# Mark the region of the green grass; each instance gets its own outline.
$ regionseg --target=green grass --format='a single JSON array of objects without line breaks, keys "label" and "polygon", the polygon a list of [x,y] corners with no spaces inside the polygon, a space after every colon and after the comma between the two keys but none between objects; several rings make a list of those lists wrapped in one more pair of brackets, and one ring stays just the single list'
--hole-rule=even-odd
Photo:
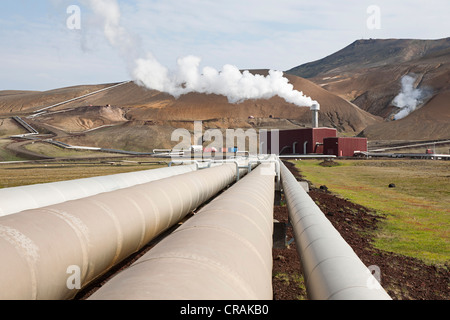
[{"label": "green grass", "polygon": [[297,300],[307,300],[308,298],[306,293],[306,289],[305,282],[303,275],[299,274],[292,273],[290,274],[283,272],[276,272],[278,273],[274,274],[273,278],[283,283],[287,286],[288,286],[292,283],[294,284],[293,285],[301,289],[301,291],[305,294],[301,294],[296,297]]},{"label": "green grass", "polygon": [[20,161],[25,160],[22,158],[17,156],[12,153],[5,150],[0,149],[0,160],[1,162],[6,161]]},{"label": "green grass", "polygon": [[[418,258],[428,263],[444,263],[450,261],[450,241],[449,237],[450,221],[450,162],[446,161],[411,160],[367,160],[357,161],[349,160],[338,161],[340,166],[330,167],[323,167],[319,165],[320,161],[310,160],[296,162],[296,166],[300,169],[305,178],[310,181],[316,186],[326,185],[330,191],[354,202],[375,210],[387,218],[375,236],[375,246],[380,249]],[[391,182],[397,186],[393,188],[387,187]]]},{"label": "green grass", "polygon": [[7,161],[20,161],[25,159],[15,155],[14,153],[10,151],[5,148],[10,142],[10,140],[4,139],[0,139],[0,162]]}]

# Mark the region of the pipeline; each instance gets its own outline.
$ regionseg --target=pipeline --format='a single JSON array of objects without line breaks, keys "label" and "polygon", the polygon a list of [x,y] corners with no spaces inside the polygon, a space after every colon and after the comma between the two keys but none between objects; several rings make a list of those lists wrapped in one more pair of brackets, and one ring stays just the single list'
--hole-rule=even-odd
[{"label": "pipeline", "polygon": [[302,263],[308,296],[313,300],[387,300],[391,299],[376,279],[314,202],[299,184],[293,175],[281,161],[281,168],[282,184],[289,213],[289,218],[293,228],[295,241]]},{"label": "pipeline", "polygon": [[18,212],[52,205],[71,200],[75,200],[102,193],[121,189],[169,177],[194,171],[199,167],[190,164],[189,166],[178,166],[170,168],[163,168],[127,173],[116,174],[107,176],[96,177],[66,181],[0,189],[0,217]]},{"label": "pipeline", "polygon": [[33,135],[37,135],[40,133],[30,125],[24,121],[21,117],[17,116],[13,116],[12,119],[14,120],[29,132],[29,134]]},{"label": "pipeline", "polygon": [[127,81],[120,83],[103,89],[92,92],[78,97],[65,101],[49,106],[45,107],[33,112],[34,113],[31,117],[35,117],[41,114],[45,111],[49,109],[75,101],[87,97],[106,91],[113,89],[126,84],[130,83],[132,81]]},{"label": "pipeline", "polygon": [[275,164],[276,176],[276,190],[279,191],[280,189],[281,181],[281,177],[279,159],[274,156],[275,155],[270,155],[265,159],[249,160],[248,165],[249,171],[251,171],[252,167],[252,165],[256,164],[269,163],[273,163]]},{"label": "pipeline", "polygon": [[127,269],[123,271],[104,285],[91,296],[90,300],[270,300],[273,296],[272,285],[272,249],[274,186],[274,164],[263,164],[211,202]]},{"label": "pipeline", "polygon": [[[234,165],[222,165],[216,167],[205,169],[81,199],[69,201],[51,206],[21,212],[0,218],[0,300],[61,300],[73,298],[78,292],[124,259],[136,252],[161,233],[180,221],[187,215],[235,181],[236,169]],[[79,273],[79,285],[69,286],[69,273],[73,270],[74,274]]]}]

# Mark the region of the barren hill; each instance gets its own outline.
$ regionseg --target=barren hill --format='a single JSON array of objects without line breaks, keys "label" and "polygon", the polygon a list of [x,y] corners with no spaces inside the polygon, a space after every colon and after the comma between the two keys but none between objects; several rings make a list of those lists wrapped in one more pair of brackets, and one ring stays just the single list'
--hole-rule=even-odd
[{"label": "barren hill", "polygon": [[363,69],[367,69],[398,64],[419,59],[429,55],[433,55],[442,51],[450,48],[450,37],[445,39],[435,40],[394,39],[380,39],[358,40],[341,50],[323,59],[313,62],[301,65],[290,70],[287,73],[306,78],[315,78],[331,76],[338,76],[344,74],[358,72]]},{"label": "barren hill", "polygon": [[[123,149],[134,151],[146,151],[156,148],[166,148],[174,146],[170,133],[177,128],[193,129],[193,121],[203,120],[204,129],[213,128],[223,129],[274,128],[282,129],[311,126],[311,113],[308,107],[298,107],[278,97],[267,100],[250,100],[237,104],[230,104],[224,96],[193,93],[182,96],[177,99],[167,94],[152,90],[148,90],[130,82],[113,89],[49,109],[44,113],[28,120],[38,127],[43,127],[50,131],[59,130],[68,133],[61,140],[71,144]],[[368,126],[383,121],[378,117],[374,116],[342,98],[324,89],[310,81],[291,75],[287,76],[296,89],[318,101],[321,105],[319,120],[320,126],[335,127],[343,134],[356,135]],[[114,85],[113,84],[73,87],[43,92],[28,92],[16,94],[0,93],[0,116],[9,117],[18,114],[26,116],[39,109],[101,89]],[[267,70],[252,71],[264,75]]]},{"label": "barren hill", "polygon": [[58,89],[43,92],[35,91],[14,91],[10,90],[6,91],[0,91],[0,114],[19,114],[21,113],[26,114],[39,109],[43,107],[52,105],[63,101],[72,99],[106,87],[108,85],[86,85],[82,86],[78,86]]},{"label": "barren hill", "polygon": [[423,107],[417,110],[404,119],[393,121],[388,121],[368,127],[360,134],[372,140],[429,140],[450,139],[450,89],[436,95]]},{"label": "barren hill", "polygon": [[[371,139],[398,139],[399,135],[409,140],[440,139],[450,138],[450,130],[443,129],[450,126],[450,118],[447,111],[450,106],[447,98],[450,91],[450,38],[436,40],[403,40],[399,39],[377,40],[359,40],[338,52],[320,60],[291,69],[288,73],[294,74],[305,77],[325,89],[357,105],[362,109],[385,119],[390,123],[383,123],[379,126],[372,126],[363,132]],[[398,120],[393,123],[389,122],[400,109],[393,105],[393,100],[402,91],[401,80],[404,75],[410,75],[415,78],[414,89],[419,89],[426,92],[426,96],[416,111],[411,114],[405,119]]]}]

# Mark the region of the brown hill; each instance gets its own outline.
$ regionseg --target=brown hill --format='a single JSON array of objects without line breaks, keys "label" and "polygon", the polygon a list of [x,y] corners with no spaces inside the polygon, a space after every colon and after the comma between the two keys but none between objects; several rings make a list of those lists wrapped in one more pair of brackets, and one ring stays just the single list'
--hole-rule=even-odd
[{"label": "brown hill", "polygon": [[447,111],[448,103],[443,97],[447,96],[450,89],[450,38],[437,40],[403,40],[399,39],[377,40],[360,40],[332,55],[321,60],[292,69],[288,72],[307,77],[312,81],[327,90],[357,105],[362,109],[390,121],[395,113],[400,110],[393,105],[393,100],[401,91],[401,78],[405,75],[412,75],[416,77],[415,88],[423,89],[427,94],[423,104],[419,105],[420,109],[408,116],[409,120],[403,119],[394,123],[381,123],[378,129],[374,125],[363,132],[371,139],[398,139],[400,134],[404,139],[411,140],[436,139],[446,139],[450,137],[449,130],[441,130],[450,124],[450,118]]},{"label": "brown hill", "polygon": [[0,114],[27,114],[44,107],[85,95],[91,92],[102,89],[109,85],[84,85],[82,86],[69,87],[42,92],[34,91],[0,91]]},{"label": "brown hill", "polygon": [[380,124],[369,126],[360,134],[364,136],[372,140],[427,140],[450,139],[450,109],[449,105],[450,97],[450,89],[437,94],[423,107],[417,110],[404,119],[394,121],[384,122]]},{"label": "brown hill", "polygon": [[420,59],[427,56],[432,56],[437,54],[450,48],[450,38],[443,38],[445,39],[433,40],[399,39],[380,39],[358,40],[341,50],[322,59],[301,65],[290,70],[287,73],[310,79],[331,76],[338,76],[344,74],[350,74],[363,69],[369,69],[400,64],[406,62]]},{"label": "brown hill", "polygon": [[[248,122],[248,117],[252,116],[257,119],[287,119],[304,126],[310,126],[311,120],[311,114],[309,108],[302,108],[286,102],[278,97],[267,100],[248,100],[238,104],[230,104],[224,96],[191,93],[177,99],[169,98],[162,101],[158,98],[158,103],[148,103],[136,106],[127,113],[132,119],[144,120],[147,116],[156,121],[184,121],[225,119],[229,121]],[[380,120],[361,110],[354,105],[321,88],[309,81],[298,77],[287,76],[296,89],[318,101],[321,105],[320,124],[324,126],[330,126],[338,128],[341,132],[357,132],[369,125]],[[264,74],[263,70],[257,73]]]},{"label": "brown hill", "polygon": [[[32,124],[50,129],[59,129],[71,134],[63,136],[62,140],[75,145],[83,145],[122,149],[133,151],[146,151],[156,148],[167,148],[176,144],[170,141],[172,131],[177,128],[185,128],[192,130],[194,121],[202,120],[205,129],[212,128],[224,129],[273,128],[282,129],[311,126],[311,113],[309,108],[295,106],[278,97],[267,100],[250,100],[237,104],[230,104],[224,96],[193,93],[182,96],[178,99],[164,93],[146,89],[131,82],[109,90],[53,108],[33,118],[28,119]],[[291,75],[287,76],[296,89],[318,101],[321,105],[319,120],[320,126],[335,127],[343,134],[356,135],[368,126],[380,122],[381,119],[362,110],[355,105],[307,80]],[[36,110],[110,86],[106,85],[72,87],[44,92],[27,92],[19,94],[0,95],[0,115],[6,117],[18,114],[29,115]],[[267,70],[252,71],[264,74]]]},{"label": "brown hill", "polygon": [[70,109],[64,112],[57,112],[45,114],[39,117],[39,122],[42,123],[49,124],[58,129],[70,133],[83,132],[101,127],[117,125],[128,121],[125,117],[124,110],[118,107],[108,106],[89,106],[85,107],[81,107]]}]

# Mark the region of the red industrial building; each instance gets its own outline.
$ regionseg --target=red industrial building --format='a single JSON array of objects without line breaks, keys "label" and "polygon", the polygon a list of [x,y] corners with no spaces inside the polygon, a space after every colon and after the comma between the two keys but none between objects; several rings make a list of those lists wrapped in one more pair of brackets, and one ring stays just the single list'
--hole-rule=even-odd
[{"label": "red industrial building", "polygon": [[[298,154],[312,154],[323,153],[323,139],[329,137],[337,137],[337,130],[330,128],[306,128],[304,129],[299,129],[275,131],[267,131],[267,139],[263,136],[261,136],[261,142],[265,144],[264,147],[267,146],[267,150],[271,150],[271,154],[277,152],[281,155]],[[273,150],[272,143],[274,133],[279,135],[277,150]]]},{"label": "red industrial building", "polygon": [[353,157],[355,152],[358,151],[363,152],[367,152],[368,148],[368,144],[366,138],[334,137],[324,138],[323,150],[325,155],[335,155],[339,157]]},{"label": "red industrial building", "polygon": [[[337,130],[332,128],[306,128],[304,129],[299,129],[275,131],[269,130],[266,135],[261,135],[260,139],[260,143],[261,148],[269,153],[276,153],[282,155],[319,154],[341,156],[345,157],[349,156],[353,156],[355,151],[367,151],[367,139],[363,138],[341,138],[337,137]],[[278,139],[275,138],[278,134]]]}]

